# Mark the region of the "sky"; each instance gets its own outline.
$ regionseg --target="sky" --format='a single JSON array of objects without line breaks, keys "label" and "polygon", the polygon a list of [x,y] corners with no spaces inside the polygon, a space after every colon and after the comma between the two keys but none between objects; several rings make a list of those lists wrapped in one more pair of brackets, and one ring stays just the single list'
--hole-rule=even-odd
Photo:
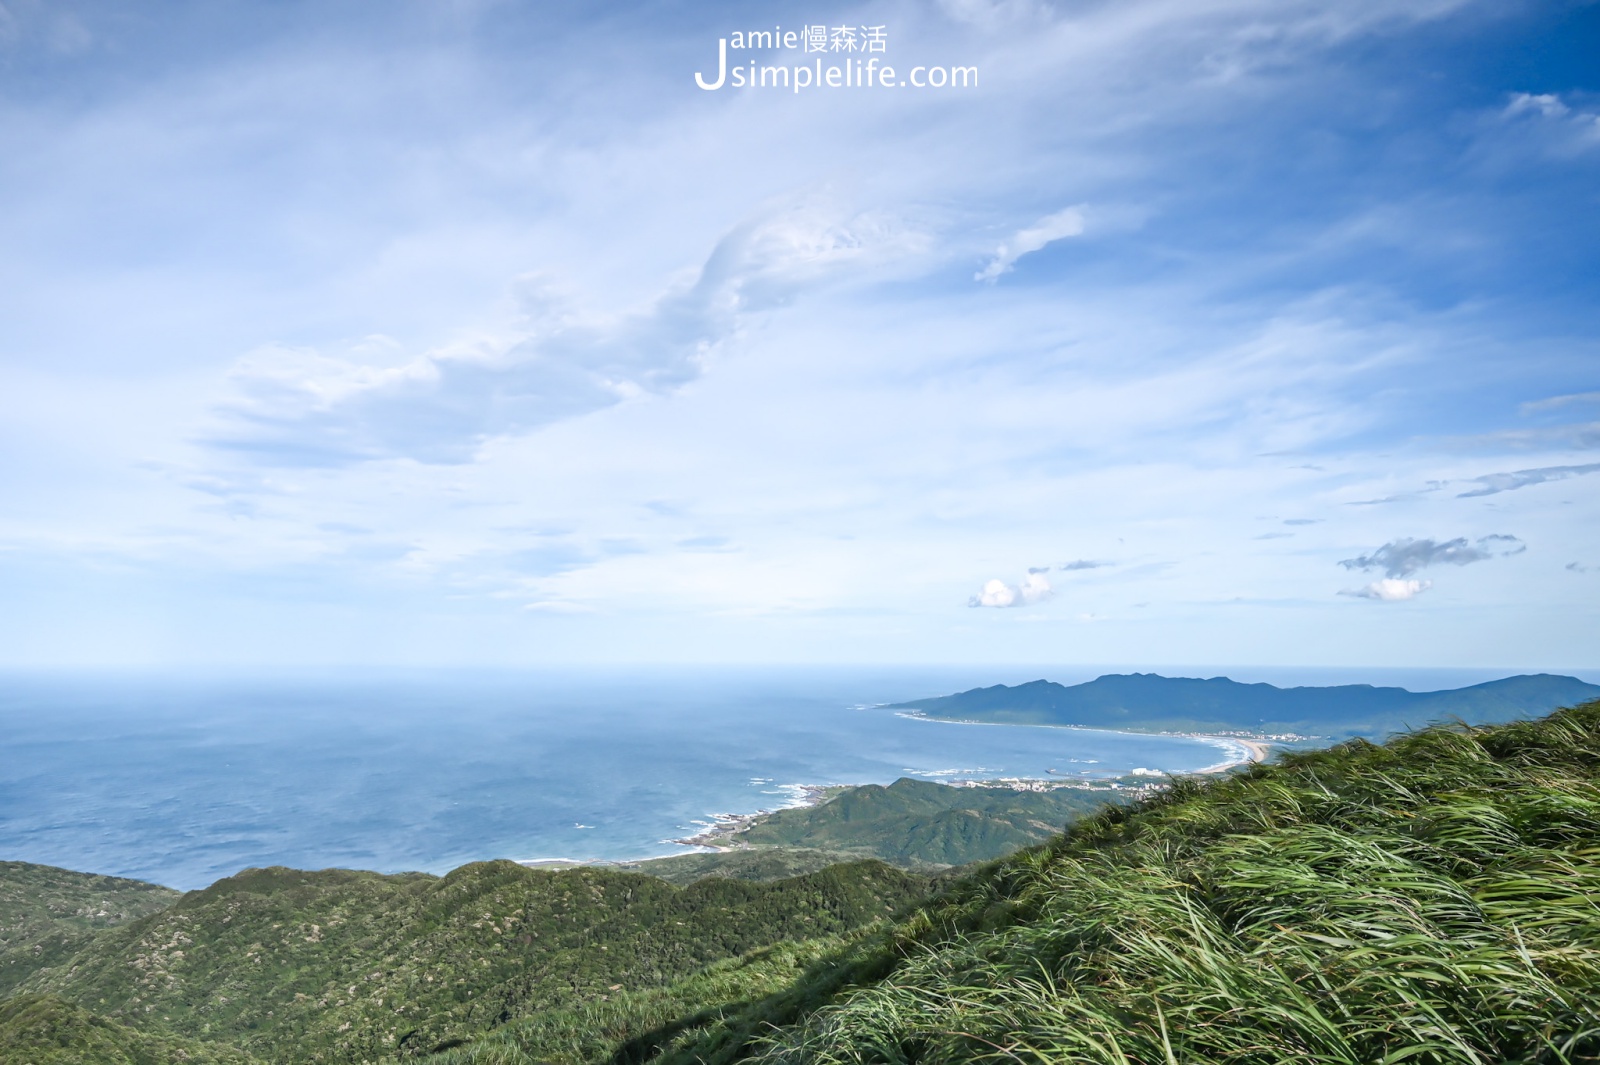
[{"label": "sky", "polygon": [[506,0],[0,1],[0,664],[9,667],[733,663],[1161,662],[1554,669],[1600,664],[1600,5],[1559,0],[998,0],[564,4]]}]

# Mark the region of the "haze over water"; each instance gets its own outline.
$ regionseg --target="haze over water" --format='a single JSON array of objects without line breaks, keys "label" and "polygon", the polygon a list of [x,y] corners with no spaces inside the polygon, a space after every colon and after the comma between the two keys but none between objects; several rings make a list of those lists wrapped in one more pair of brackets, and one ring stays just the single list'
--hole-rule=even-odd
[{"label": "haze over water", "polygon": [[[1073,684],[1112,668],[993,667],[984,669],[675,670],[545,673],[421,672],[291,678],[180,678],[146,675],[7,675],[0,684],[0,857],[141,878],[191,890],[252,865],[446,871],[469,861],[492,858],[628,859],[681,851],[664,841],[691,833],[708,815],[783,806],[796,784],[887,783],[903,775],[932,779],[1124,774],[1136,768],[1187,772],[1228,758],[1216,744],[1186,738],[1008,726],[972,726],[911,720],[872,705],[1045,676]],[[1504,674],[1361,675],[1278,671],[1272,676],[1234,676],[1283,684],[1373,681],[1423,689],[1471,683]]]}]

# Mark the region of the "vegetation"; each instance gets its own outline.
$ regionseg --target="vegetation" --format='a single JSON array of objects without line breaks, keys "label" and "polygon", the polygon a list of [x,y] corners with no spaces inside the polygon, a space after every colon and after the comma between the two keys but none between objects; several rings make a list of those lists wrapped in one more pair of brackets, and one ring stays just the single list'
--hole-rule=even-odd
[{"label": "vegetation", "polygon": [[1378,746],[1359,741],[1206,783],[1187,781],[1135,807],[1115,807],[1079,822],[1064,838],[975,873],[896,927],[844,950],[777,995],[729,1010],[655,1059],[661,1063],[754,1060],[783,1065],[882,1062],[1348,1062],[1595,1062],[1600,1052],[1600,701],[1540,721],[1485,728],[1437,727]]},{"label": "vegetation", "polygon": [[718,961],[786,940],[840,934],[903,909],[926,892],[926,881],[875,862],[858,862],[771,884],[711,877],[682,889],[655,878],[602,869],[531,870],[507,861],[468,865],[441,879],[423,874],[391,876],[349,871],[250,870],[189,895],[167,910],[100,935],[68,962],[33,976],[24,989],[59,995],[111,1021],[232,1044],[269,1061],[350,1062],[421,1053],[465,1041],[519,1016],[578,1005],[621,990],[656,987]]},{"label": "vegetation", "polygon": [[170,906],[180,897],[177,891],[140,881],[74,872],[43,865],[8,861],[0,862],[0,998],[4,998],[32,974],[69,958],[87,943],[95,931],[111,928]]},{"label": "vegetation", "polygon": [[797,942],[786,942],[708,967],[664,987],[622,992],[571,1008],[546,1012],[497,1030],[478,1042],[425,1059],[425,1065],[523,1065],[527,1062],[590,1062],[639,1060],[690,1044],[706,1025],[723,1019],[731,1010],[748,1004],[750,999],[776,994],[846,944],[840,937],[823,937]]},{"label": "vegetation", "polygon": [[[1163,793],[1087,815],[1044,844],[936,883],[867,861],[770,882],[737,878],[767,860],[808,862],[807,851],[748,851],[752,862],[679,888],[660,879],[606,868],[543,872],[501,862],[470,865],[446,877],[252,869],[147,917],[100,931],[71,959],[35,974],[0,1009],[0,1063],[116,1065],[133,1062],[418,1062],[428,1065],[830,1065],[1291,1063],[1600,1063],[1600,700],[1535,721],[1485,727],[1439,726],[1376,745],[1359,740],[1208,780],[1182,779]],[[809,826],[873,823],[880,795]]]},{"label": "vegetation", "polygon": [[0,1001],[0,1062],[33,1065],[197,1065],[255,1065],[255,1059],[231,1047],[184,1039],[167,1034],[145,1032],[107,1021],[54,996],[23,995]]},{"label": "vegetation", "polygon": [[1117,799],[1121,793],[1103,788],[1064,786],[1042,791],[1000,786],[958,787],[903,778],[886,787],[871,785],[849,788],[819,806],[777,810],[731,838],[737,845],[802,847],[873,857],[908,868],[956,866],[995,859],[1051,838],[1068,823]]},{"label": "vegetation", "polygon": [[765,846],[758,848],[690,853],[615,865],[617,869],[648,874],[682,886],[710,876],[716,876],[755,881],[771,881],[817,872],[840,863],[860,859],[861,854],[788,846]]},{"label": "vegetation", "polygon": [[1450,720],[1492,724],[1547,714],[1558,708],[1600,698],[1600,687],[1569,677],[1544,674],[1516,676],[1456,690],[1414,693],[1401,688],[1354,685],[1281,689],[1268,684],[1243,684],[1221,677],[1208,679],[1168,678],[1153,674],[1106,675],[1084,684],[1066,686],[1042,680],[1010,687],[1001,685],[899,704],[893,708],[917,710],[940,719],[1165,731],[1287,733],[1341,740],[1358,736],[1374,739],[1402,730]]}]

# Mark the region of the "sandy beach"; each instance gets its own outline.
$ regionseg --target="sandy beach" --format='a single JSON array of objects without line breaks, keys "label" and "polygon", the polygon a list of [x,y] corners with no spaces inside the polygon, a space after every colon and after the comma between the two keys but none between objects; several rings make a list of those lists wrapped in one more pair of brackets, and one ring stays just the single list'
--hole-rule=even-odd
[{"label": "sandy beach", "polygon": [[1246,756],[1242,758],[1234,758],[1192,771],[1196,774],[1218,774],[1240,767],[1264,761],[1270,756],[1272,745],[1269,741],[1231,736],[1223,736],[1204,734],[1183,734],[1196,739],[1205,740],[1238,748],[1242,748]]}]

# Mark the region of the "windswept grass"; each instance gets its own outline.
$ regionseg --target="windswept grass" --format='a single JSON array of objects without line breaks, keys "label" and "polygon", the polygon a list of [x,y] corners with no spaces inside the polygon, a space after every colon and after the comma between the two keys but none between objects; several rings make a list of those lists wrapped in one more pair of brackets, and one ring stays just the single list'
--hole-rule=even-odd
[{"label": "windswept grass", "polygon": [[[1209,783],[1182,782],[1160,798],[1088,818],[1055,843],[999,863],[926,906],[889,935],[839,956],[778,996],[745,1008],[658,1058],[664,1063],[751,1058],[776,1065],[995,1063],[1389,1063],[1600,1062],[1600,703],[1589,703],[1540,721],[1488,728],[1436,727],[1379,746],[1356,742]],[[875,977],[841,981],[834,975],[846,968]]]},{"label": "windswept grass", "polygon": [[1440,728],[1402,738],[1383,748],[1356,743],[1209,786],[1185,786],[1129,815],[1114,810],[997,877],[1009,912],[1001,926],[986,930],[950,912],[942,934],[912,950],[893,975],[762,1041],[757,1056],[783,1062],[1037,1061],[1066,1062],[1471,1062],[1594,1059],[1600,1011],[1600,706],[1590,705],[1540,722],[1480,731]]}]

